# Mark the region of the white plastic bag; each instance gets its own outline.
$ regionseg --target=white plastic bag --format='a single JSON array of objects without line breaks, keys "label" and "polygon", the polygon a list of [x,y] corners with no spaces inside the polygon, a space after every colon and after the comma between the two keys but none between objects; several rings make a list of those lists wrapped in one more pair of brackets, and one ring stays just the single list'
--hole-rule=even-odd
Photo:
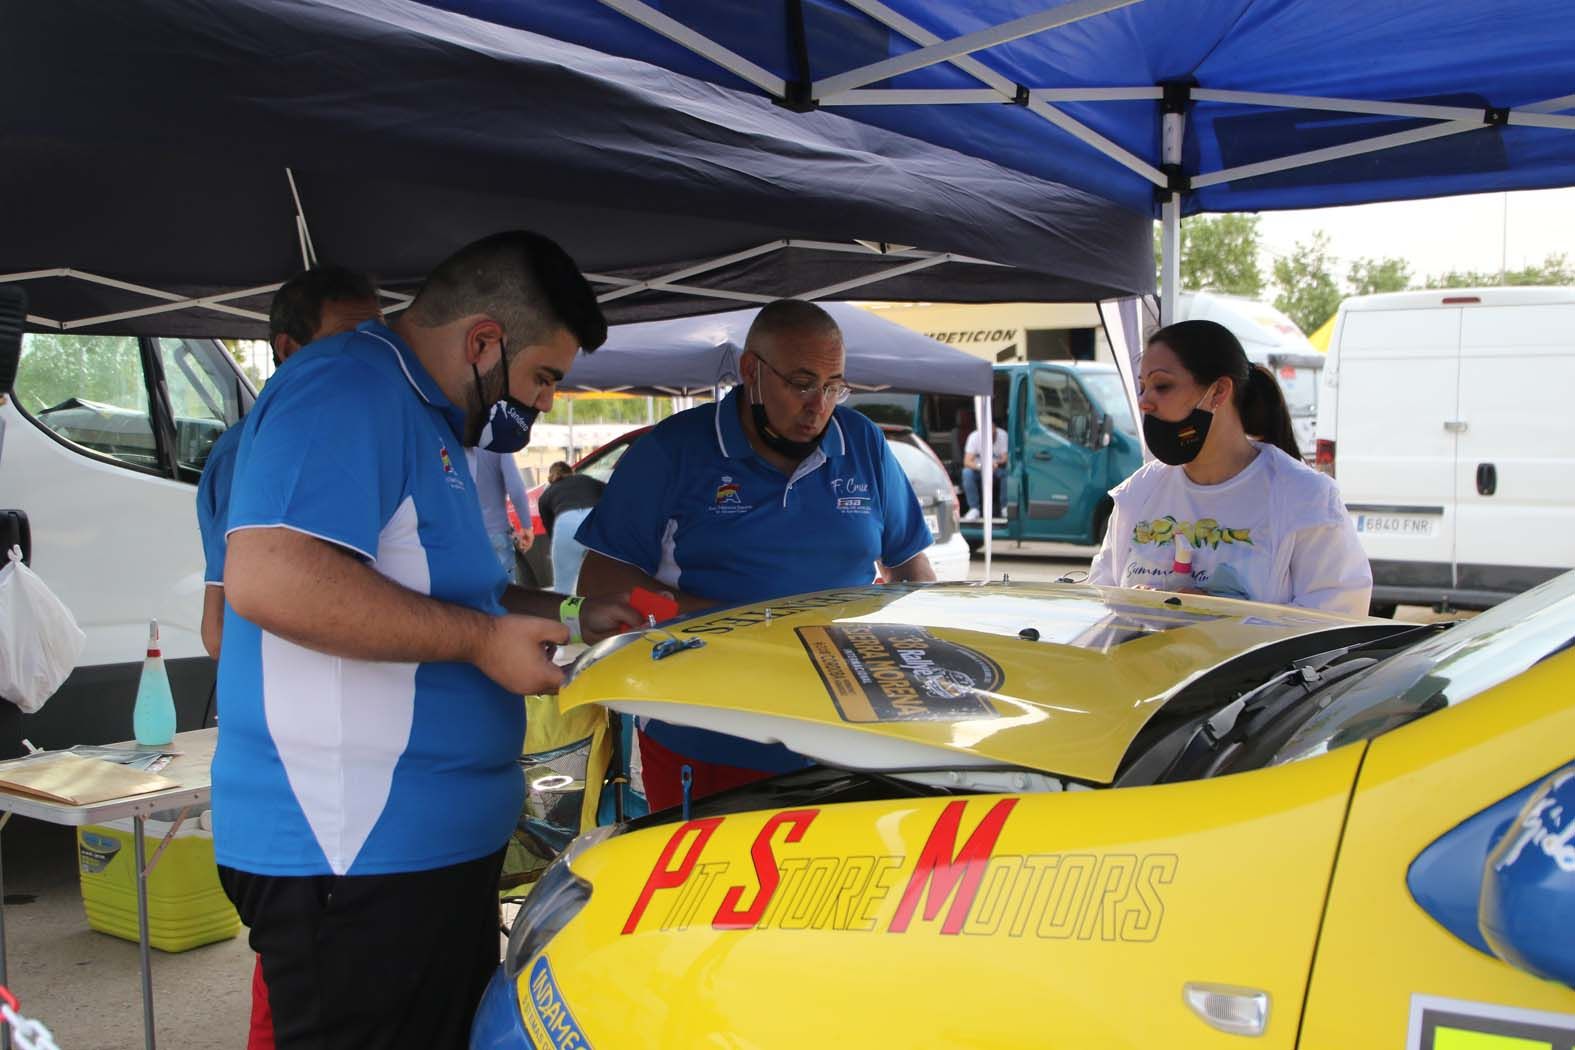
[{"label": "white plastic bag", "polygon": [[69,610],[37,575],[21,562],[21,548],[13,546],[8,553],[8,561],[0,567],[0,696],[11,701],[27,713],[37,712],[72,672],[86,640]]}]

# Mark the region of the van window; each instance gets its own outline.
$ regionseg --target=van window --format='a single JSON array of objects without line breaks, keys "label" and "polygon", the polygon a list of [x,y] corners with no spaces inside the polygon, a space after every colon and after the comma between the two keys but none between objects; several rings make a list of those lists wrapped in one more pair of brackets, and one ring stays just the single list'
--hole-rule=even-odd
[{"label": "van window", "polygon": [[149,408],[148,385],[137,338],[124,336],[77,336],[62,334],[28,334],[24,337],[14,390],[21,408],[57,436],[90,450],[140,468],[156,470],[160,467]]},{"label": "van window", "polygon": [[1092,415],[1092,407],[1082,391],[1067,373],[1056,370],[1036,370],[1034,374],[1035,408],[1037,418],[1042,426],[1078,444],[1086,444],[1089,438]]},{"label": "van window", "polygon": [[229,427],[239,420],[243,410],[241,381],[234,371],[222,368],[210,352],[211,342],[174,338],[157,339],[159,356],[169,394],[176,430],[176,461],[180,467],[200,472],[215,441]]}]

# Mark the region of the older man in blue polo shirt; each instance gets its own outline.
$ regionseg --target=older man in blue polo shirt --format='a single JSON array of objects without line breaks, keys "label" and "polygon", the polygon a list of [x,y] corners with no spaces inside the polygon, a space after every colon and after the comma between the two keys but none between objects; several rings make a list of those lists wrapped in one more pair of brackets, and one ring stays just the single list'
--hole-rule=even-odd
[{"label": "older man in blue polo shirt", "polygon": [[464,447],[517,452],[580,348],[593,349],[605,338],[605,325],[590,287],[561,248],[539,235],[513,231],[474,242],[438,266],[391,328],[375,320],[293,355],[272,379],[244,423],[231,496],[224,580],[227,607],[219,675],[221,730],[213,766],[215,848],[222,882],[261,956],[279,1048],[464,1047],[474,1010],[497,959],[496,884],[504,847],[523,804],[523,786],[516,762],[525,732],[522,694],[551,691],[563,678],[546,648],[582,633],[590,640],[639,621],[621,597],[589,602],[509,586],[488,539]]},{"label": "older man in blue polo shirt", "polygon": [[[843,338],[832,316],[811,302],[787,299],[764,306],[751,326],[740,361],[741,383],[722,402],[675,414],[630,448],[577,537],[588,550],[578,586],[581,594],[613,594],[636,586],[673,591],[682,611],[758,601],[811,590],[870,584],[879,570],[888,580],[923,581],[936,578],[924,551],[933,542],[912,488],[878,427],[861,414],[838,405],[846,399]],[[654,809],[679,800],[679,767],[691,766],[694,797],[804,764],[784,748],[652,721],[643,726],[640,741],[646,793]]]}]

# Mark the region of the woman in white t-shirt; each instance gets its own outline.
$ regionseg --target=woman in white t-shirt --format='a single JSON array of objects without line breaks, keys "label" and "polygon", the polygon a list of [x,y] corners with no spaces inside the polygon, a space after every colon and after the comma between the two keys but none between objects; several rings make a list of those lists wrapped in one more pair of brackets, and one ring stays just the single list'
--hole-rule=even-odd
[{"label": "woman in white t-shirt", "polygon": [[1367,614],[1372,584],[1370,566],[1332,479],[1307,467],[1300,458],[1283,395],[1271,372],[1249,363],[1236,336],[1216,322],[1197,320],[1170,325],[1151,335],[1141,362],[1137,388],[1146,444],[1158,461],[1145,465],[1112,492],[1114,507],[1104,542],[1091,567],[1089,583],[1108,586],[1147,587],[1302,606],[1356,615]]}]

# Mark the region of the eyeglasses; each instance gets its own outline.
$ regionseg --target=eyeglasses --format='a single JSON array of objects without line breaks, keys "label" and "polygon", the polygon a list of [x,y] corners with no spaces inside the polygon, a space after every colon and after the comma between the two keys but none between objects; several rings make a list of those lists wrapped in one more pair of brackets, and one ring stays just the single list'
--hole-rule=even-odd
[{"label": "eyeglasses", "polygon": [[852,390],[847,384],[837,380],[830,381],[823,385],[817,385],[812,381],[791,377],[783,373],[757,354],[757,359],[783,382],[797,397],[806,402],[829,399],[835,404],[845,403]]}]

